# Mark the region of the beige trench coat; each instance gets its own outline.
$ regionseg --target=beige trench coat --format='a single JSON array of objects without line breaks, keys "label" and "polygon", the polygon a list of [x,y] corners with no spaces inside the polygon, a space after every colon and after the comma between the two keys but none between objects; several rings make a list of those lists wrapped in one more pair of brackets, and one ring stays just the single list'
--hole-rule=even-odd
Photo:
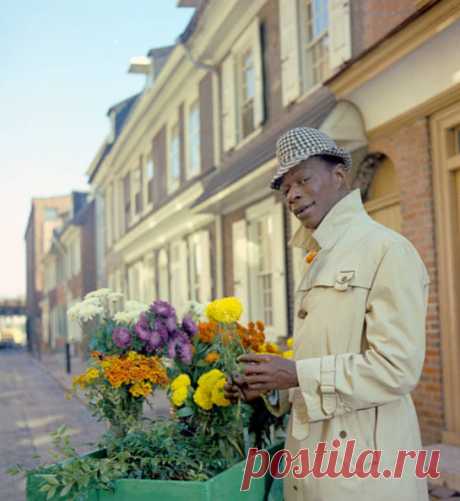
[{"label": "beige trench coat", "polygon": [[[312,234],[302,227],[293,236],[289,245],[318,250],[318,254],[307,270],[295,295],[294,354],[300,386],[280,393],[280,399],[274,412],[278,414],[291,410],[286,447],[293,455],[301,448],[308,448],[311,462],[318,441],[327,441],[329,450],[332,440],[338,438],[341,442],[338,464],[342,461],[346,440],[356,439],[356,451],[370,448],[383,451],[379,472],[387,468],[393,470],[398,450],[419,450],[421,446],[418,420],[410,394],[420,378],[425,354],[425,321],[429,280],[425,267],[413,245],[401,235],[377,223],[368,216],[362,204],[359,190],[355,190],[338,202]],[[315,478],[309,476],[300,480],[289,477],[284,480],[284,493],[286,501],[380,501],[391,499],[410,501],[428,501],[426,480],[416,479],[412,466],[405,469],[401,479]],[[416,462],[408,459],[409,466]]]}]

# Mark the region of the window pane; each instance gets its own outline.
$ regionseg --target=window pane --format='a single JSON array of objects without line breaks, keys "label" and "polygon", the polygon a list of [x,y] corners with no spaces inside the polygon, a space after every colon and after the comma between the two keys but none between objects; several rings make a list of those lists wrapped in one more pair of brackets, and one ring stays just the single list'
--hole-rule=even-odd
[{"label": "window pane", "polygon": [[328,0],[314,0],[314,38],[318,37],[324,32],[328,29]]},{"label": "window pane", "polygon": [[148,181],[154,177],[154,164],[152,158],[148,159],[146,166],[146,177]]},{"label": "window pane", "polygon": [[251,99],[253,99],[255,94],[255,75],[254,68],[253,55],[252,50],[246,52],[243,56],[242,68],[243,70],[243,101],[246,102]]},{"label": "window pane", "polygon": [[303,65],[304,85],[304,90],[307,90],[313,86],[325,80],[329,74],[329,48],[328,27],[329,23],[328,12],[328,0],[305,0],[303,14],[303,23],[304,31],[302,36],[304,41]]}]

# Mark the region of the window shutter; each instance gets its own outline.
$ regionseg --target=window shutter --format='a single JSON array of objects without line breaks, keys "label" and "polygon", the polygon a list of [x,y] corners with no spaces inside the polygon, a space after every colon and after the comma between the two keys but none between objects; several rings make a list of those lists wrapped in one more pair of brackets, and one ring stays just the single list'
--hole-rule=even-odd
[{"label": "window shutter", "polygon": [[351,41],[350,18],[350,2],[347,0],[329,0],[329,37],[330,43],[329,58],[330,68],[333,70],[351,57]]},{"label": "window shutter", "polygon": [[171,302],[180,316],[183,315],[188,299],[188,287],[187,264],[187,248],[185,240],[180,240],[172,244],[171,253],[172,257],[171,264]]},{"label": "window shutter", "polygon": [[232,228],[233,268],[233,294],[240,299],[243,305],[243,313],[241,319],[242,322],[247,322],[249,319],[249,297],[248,264],[248,259],[247,224],[244,219],[233,223]]},{"label": "window shutter", "polygon": [[285,236],[283,214],[283,204],[277,203],[274,207],[272,212],[273,228],[273,317],[274,333],[275,337],[282,336],[287,336],[287,303],[285,261]]},{"label": "window shutter", "polygon": [[210,244],[209,231],[205,230],[200,232],[199,235],[200,246],[199,246],[201,270],[200,271],[200,302],[205,304],[211,301],[211,294],[212,296],[211,287],[211,278],[210,248]]},{"label": "window shutter", "polygon": [[236,142],[236,116],[235,93],[235,78],[234,59],[231,53],[222,64],[222,101],[223,141],[224,152],[235,146]]},{"label": "window shutter", "polygon": [[281,63],[282,85],[282,94],[283,106],[286,106],[293,101],[300,95],[301,89],[300,63],[299,50],[299,38],[298,21],[299,23],[298,2],[295,0],[279,0],[280,28]]},{"label": "window shutter", "polygon": [[250,28],[254,60],[255,88],[254,117],[254,128],[257,128],[264,120],[264,93],[263,70],[262,49],[261,45],[260,26],[259,21],[256,17]]}]

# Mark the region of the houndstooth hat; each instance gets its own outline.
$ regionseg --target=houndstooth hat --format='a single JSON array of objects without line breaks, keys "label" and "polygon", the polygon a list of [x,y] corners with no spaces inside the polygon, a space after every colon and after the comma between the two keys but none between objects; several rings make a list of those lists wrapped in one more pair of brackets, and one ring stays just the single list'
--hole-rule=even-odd
[{"label": "houndstooth hat", "polygon": [[279,138],[276,145],[276,154],[279,164],[278,169],[271,182],[271,188],[275,190],[279,190],[283,177],[289,170],[310,157],[318,155],[329,155],[334,156],[341,160],[347,169],[351,169],[352,161],[350,153],[346,150],[337,146],[335,142],[326,134],[318,129],[305,127],[298,127],[288,131]]}]

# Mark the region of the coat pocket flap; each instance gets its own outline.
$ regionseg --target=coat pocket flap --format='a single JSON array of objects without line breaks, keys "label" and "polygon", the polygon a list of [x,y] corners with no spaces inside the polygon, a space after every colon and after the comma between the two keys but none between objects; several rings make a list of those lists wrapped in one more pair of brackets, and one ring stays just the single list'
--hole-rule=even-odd
[{"label": "coat pocket flap", "polygon": [[335,269],[322,270],[314,276],[302,281],[297,291],[298,292],[304,292],[316,287],[331,287],[337,290],[345,290],[349,287],[358,287],[368,289],[370,289],[373,281],[373,274],[369,271],[364,269],[350,268],[343,268],[341,269]]}]

